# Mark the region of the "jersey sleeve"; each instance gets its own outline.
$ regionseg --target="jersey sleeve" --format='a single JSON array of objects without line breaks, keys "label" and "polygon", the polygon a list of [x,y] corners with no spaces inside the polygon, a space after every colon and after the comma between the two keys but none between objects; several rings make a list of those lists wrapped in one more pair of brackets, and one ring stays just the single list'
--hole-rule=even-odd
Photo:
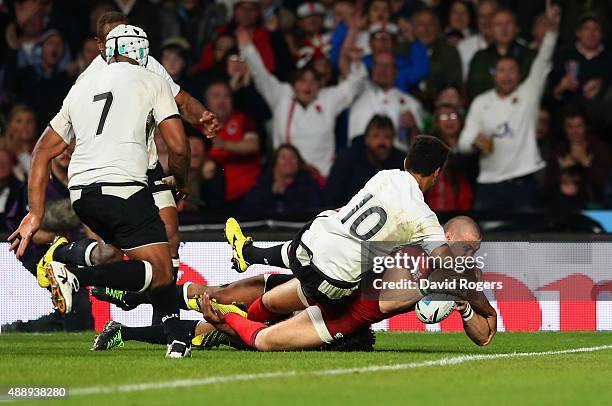
[{"label": "jersey sleeve", "polygon": [[49,125],[53,130],[59,134],[62,139],[66,144],[70,144],[74,140],[75,134],[72,125],[69,113],[69,99],[72,92],[69,93],[64,100],[61,109],[49,123]]},{"label": "jersey sleeve", "polygon": [[148,59],[146,68],[151,71],[159,75],[166,81],[167,81],[170,87],[173,99],[179,93],[181,89],[179,85],[175,83],[171,77],[162,65],[153,57],[149,56]]},{"label": "jersey sleeve", "polygon": [[167,81],[160,80],[158,86],[158,90],[155,95],[152,108],[153,108],[153,115],[157,126],[162,121],[172,116],[178,116],[179,114],[178,108],[174,99],[170,86]]},{"label": "jersey sleeve", "polygon": [[437,248],[446,244],[447,242],[442,226],[440,225],[436,215],[433,212],[428,215],[420,219],[419,223],[415,228],[412,238],[414,242],[420,246],[428,255],[431,255],[432,251]]}]

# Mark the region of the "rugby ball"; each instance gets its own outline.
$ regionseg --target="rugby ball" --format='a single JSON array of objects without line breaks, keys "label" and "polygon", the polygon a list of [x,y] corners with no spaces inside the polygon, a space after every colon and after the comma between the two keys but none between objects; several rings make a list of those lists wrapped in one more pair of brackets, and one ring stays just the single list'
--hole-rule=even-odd
[{"label": "rugby ball", "polygon": [[444,300],[446,298],[426,296],[416,303],[415,310],[417,316],[420,321],[426,324],[433,324],[441,322],[451,314],[456,307],[456,304],[454,300]]}]

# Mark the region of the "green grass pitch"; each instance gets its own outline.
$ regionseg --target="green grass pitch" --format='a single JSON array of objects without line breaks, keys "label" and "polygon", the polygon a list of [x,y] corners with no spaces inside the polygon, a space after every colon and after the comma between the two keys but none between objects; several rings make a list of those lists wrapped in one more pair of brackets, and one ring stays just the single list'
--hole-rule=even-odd
[{"label": "green grass pitch", "polygon": [[[57,403],[80,405],[210,405],[312,405],[335,404],[371,405],[448,404],[535,404],[542,405],[581,404],[612,404],[612,333],[603,332],[549,333],[499,333],[488,347],[482,348],[473,345],[464,334],[438,333],[388,333],[378,332],[375,353],[335,353],[323,352],[269,353],[241,352],[226,348],[195,352],[190,360],[164,360],[164,347],[129,342],[122,348],[104,352],[89,352],[93,333],[71,334],[0,334],[0,385],[67,386],[72,392],[66,400],[43,402],[46,406]],[[597,351],[555,354],[550,352],[598,346],[611,346]],[[16,404],[42,404],[38,401],[21,401]],[[494,354],[523,354],[504,356]]]}]

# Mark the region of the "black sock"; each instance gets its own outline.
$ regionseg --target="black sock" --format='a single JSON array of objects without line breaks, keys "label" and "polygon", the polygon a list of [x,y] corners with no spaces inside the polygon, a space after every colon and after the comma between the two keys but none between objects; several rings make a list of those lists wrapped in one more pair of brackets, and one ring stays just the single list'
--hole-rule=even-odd
[{"label": "black sock", "polygon": [[140,293],[136,292],[126,291],[123,300],[129,305],[134,308],[142,304],[150,304],[151,301],[147,293]]},{"label": "black sock", "polygon": [[134,260],[123,260],[121,261],[88,267],[81,267],[71,266],[67,269],[74,274],[77,278],[81,287],[90,286],[101,286],[110,288],[137,292],[147,287],[144,283],[150,283],[151,277],[151,269],[149,264],[148,271],[144,261]]},{"label": "black sock", "polygon": [[282,248],[284,244],[279,245],[267,248],[262,248],[256,247],[252,244],[246,244],[243,248],[243,256],[247,263],[252,264],[261,264],[285,268],[287,268],[282,259]]},{"label": "black sock", "polygon": [[76,241],[57,247],[53,255],[53,259],[64,264],[86,266],[91,265],[88,257],[91,253],[91,249],[88,251],[88,247],[93,244],[98,244],[95,239],[88,238]]},{"label": "black sock", "polygon": [[[123,341],[138,341],[153,344],[166,344],[166,336],[164,332],[164,328],[162,324],[158,324],[146,327],[130,327],[124,326],[121,328],[121,332]],[[196,325],[200,322],[191,320],[180,320],[180,324],[181,330],[188,334],[190,339],[194,337]]]},{"label": "black sock", "polygon": [[[172,261],[174,278],[175,283],[178,279],[179,261],[178,255],[177,257],[172,257]],[[153,311],[151,324],[153,325],[162,324],[162,317],[154,307]],[[179,308],[186,308],[186,306],[181,306],[182,301],[182,294],[181,299],[177,301]],[[150,296],[149,301],[150,303]],[[182,284],[181,287],[182,289]]]},{"label": "black sock", "polygon": [[174,340],[176,340],[188,343],[188,334],[181,330],[181,326],[179,316],[179,310],[175,292],[175,282],[169,285],[149,293],[154,310],[159,316],[162,322],[168,345]]},{"label": "black sock", "polygon": [[154,344],[166,344],[166,336],[164,332],[163,324],[158,324],[145,327],[131,327],[123,326],[121,329],[121,334],[123,341],[137,341],[149,343]]},{"label": "black sock", "polygon": [[184,297],[183,291],[185,285],[183,284],[178,285],[177,283],[176,288],[176,297],[178,305],[180,309],[189,310],[190,310],[185,302]]}]

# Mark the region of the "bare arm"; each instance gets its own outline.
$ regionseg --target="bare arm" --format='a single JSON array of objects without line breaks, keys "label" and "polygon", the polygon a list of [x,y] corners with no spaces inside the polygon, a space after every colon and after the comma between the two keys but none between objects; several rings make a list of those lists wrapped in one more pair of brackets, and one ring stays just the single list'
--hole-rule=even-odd
[{"label": "bare arm", "polygon": [[167,147],[169,156],[168,159],[168,164],[178,191],[183,191],[186,186],[190,161],[190,153],[189,144],[186,138],[182,122],[179,118],[173,117],[161,121],[158,126],[161,135]]},{"label": "bare arm", "polygon": [[221,138],[217,138],[212,142],[215,147],[223,149],[235,154],[240,155],[248,155],[256,153],[260,150],[259,138],[257,134],[253,132],[247,132],[241,141],[226,141]]},{"label": "bare arm", "polygon": [[202,103],[188,93],[181,89],[174,99],[183,118],[191,124],[195,126],[203,125],[207,136],[210,138],[215,137],[220,127],[217,118],[215,114],[206,109]]},{"label": "bare arm", "polygon": [[[473,315],[467,320],[464,318],[463,322],[464,330],[470,339],[479,346],[484,346],[488,345],[497,331],[497,314],[495,310],[488,301],[486,297],[482,292],[478,292],[474,299],[470,299],[469,302]],[[462,315],[466,314],[467,302],[458,302],[458,309]]]},{"label": "bare arm", "polygon": [[52,159],[60,155],[68,146],[57,132],[50,127],[47,127],[38,141],[33,151],[28,186],[28,197],[29,213],[25,216],[20,225],[7,239],[12,242],[10,250],[16,251],[17,258],[19,258],[24,254],[27,247],[33,236],[38,230],[45,211],[45,195],[46,189],[50,175],[50,164]]}]

